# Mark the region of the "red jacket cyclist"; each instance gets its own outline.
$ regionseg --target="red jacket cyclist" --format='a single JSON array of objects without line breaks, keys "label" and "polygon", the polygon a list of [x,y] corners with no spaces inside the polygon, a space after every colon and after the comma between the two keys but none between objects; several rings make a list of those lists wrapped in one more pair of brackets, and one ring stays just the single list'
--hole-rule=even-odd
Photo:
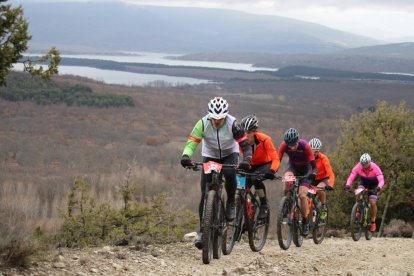
[{"label": "red jacket cyclist", "polygon": [[[266,179],[274,179],[274,175],[277,171],[280,163],[278,155],[275,147],[270,136],[260,132],[257,130],[259,126],[258,119],[253,115],[249,115],[242,119],[241,124],[245,131],[248,139],[248,141],[251,146],[253,154],[251,162],[251,167],[250,171],[262,174],[265,174]],[[260,199],[260,209],[258,217],[262,219],[266,218],[268,214],[269,208],[266,197],[266,190],[263,181],[253,178],[252,182]]]}]

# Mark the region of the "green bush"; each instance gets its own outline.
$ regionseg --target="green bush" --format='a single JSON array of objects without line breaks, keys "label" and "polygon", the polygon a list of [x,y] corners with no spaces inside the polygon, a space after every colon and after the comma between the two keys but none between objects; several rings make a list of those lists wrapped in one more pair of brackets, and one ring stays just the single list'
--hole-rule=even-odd
[{"label": "green bush", "polygon": [[36,78],[32,78],[24,74],[13,73],[10,74],[7,87],[0,87],[0,98],[11,101],[32,101],[42,105],[57,104],[64,103],[69,106],[90,106],[102,108],[109,107],[134,106],[133,99],[129,96],[125,96],[113,94],[94,94],[91,88],[87,86],[79,84],[71,85],[67,84],[57,85],[55,82],[51,81],[40,80]]},{"label": "green bush", "polygon": [[140,204],[136,202],[131,202],[131,190],[127,188],[121,191],[125,202],[124,208],[118,210],[113,208],[106,204],[96,205],[94,199],[89,196],[89,185],[86,181],[80,180],[75,182],[68,199],[68,209],[63,215],[63,223],[60,232],[57,236],[59,243],[65,246],[70,247],[93,245],[97,245],[105,243],[119,244],[123,241],[128,242],[143,236],[148,237],[151,242],[156,243],[160,243],[171,242],[181,240],[184,234],[194,229],[198,221],[195,215],[184,211],[175,211],[169,210],[165,194],[158,195],[150,199],[148,203],[144,204]]}]

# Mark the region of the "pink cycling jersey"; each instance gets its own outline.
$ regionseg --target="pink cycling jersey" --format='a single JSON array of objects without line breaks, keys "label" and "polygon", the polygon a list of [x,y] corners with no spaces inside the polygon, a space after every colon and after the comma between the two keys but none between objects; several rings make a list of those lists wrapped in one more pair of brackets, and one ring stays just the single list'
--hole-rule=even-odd
[{"label": "pink cycling jersey", "polygon": [[361,179],[361,184],[365,186],[377,186],[382,189],[384,185],[384,177],[382,172],[378,165],[373,162],[372,161],[367,169],[363,169],[363,167],[360,162],[353,168],[351,173],[347,180],[346,185],[346,186],[350,186],[354,180],[357,175],[360,175]]}]

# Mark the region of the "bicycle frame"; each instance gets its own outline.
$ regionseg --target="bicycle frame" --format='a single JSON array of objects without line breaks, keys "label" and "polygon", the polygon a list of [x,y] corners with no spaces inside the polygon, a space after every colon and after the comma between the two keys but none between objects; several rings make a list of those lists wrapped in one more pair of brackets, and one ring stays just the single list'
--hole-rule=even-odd
[{"label": "bicycle frame", "polygon": [[[255,190],[252,190],[253,183],[251,179],[256,178],[260,180],[264,180],[264,175],[259,173],[250,173],[242,171],[236,171],[242,177],[237,177],[243,180],[243,185],[238,185],[238,188],[236,192],[236,202],[238,202],[238,211],[235,223],[236,230],[234,234],[235,236],[235,240],[239,241],[244,231],[247,230],[249,238],[249,244],[252,251],[257,252],[261,250],[266,242],[269,225],[269,215],[263,219],[258,219],[258,211],[261,205],[260,200]],[[258,230],[262,228],[264,226],[262,235],[257,235]]]},{"label": "bicycle frame", "polygon": [[225,211],[226,195],[225,188],[223,191],[223,186],[222,169],[227,168],[235,169],[236,165],[222,164],[212,161],[208,162],[204,163],[195,162],[192,170],[199,170],[199,166],[202,166],[205,174],[211,174],[211,182],[208,182],[205,188],[203,210],[202,224],[203,234],[203,246],[202,251],[203,263],[207,264],[210,263],[212,256],[218,260],[221,256],[223,237],[227,228],[227,223],[224,212]]},{"label": "bicycle frame", "polygon": [[310,229],[312,233],[313,240],[315,244],[319,244],[323,241],[326,230],[327,224],[327,218],[321,219],[320,216],[321,211],[320,207],[321,205],[319,200],[317,196],[319,191],[323,191],[327,190],[326,187],[311,186],[308,191],[307,197],[308,196],[309,216]]},{"label": "bicycle frame", "polygon": [[[308,176],[295,176],[282,176],[282,182],[287,186],[285,189],[285,196],[281,200],[278,215],[277,222],[277,226],[278,240],[279,244],[282,249],[287,250],[290,246],[292,240],[297,247],[301,246],[303,242],[302,227],[302,216],[300,206],[300,199],[298,195],[299,189],[299,181]],[[283,236],[288,235],[285,237]]]},{"label": "bicycle frame", "polygon": [[[358,241],[360,238],[362,230],[365,232],[365,237],[368,241],[372,238],[372,234],[369,230],[371,223],[370,216],[371,218],[370,211],[371,207],[368,198],[368,189],[364,188],[357,188],[357,189],[349,191],[354,193],[356,197],[356,201],[353,207],[351,214],[351,235],[354,241]],[[359,218],[357,217],[357,213],[359,213]]]}]

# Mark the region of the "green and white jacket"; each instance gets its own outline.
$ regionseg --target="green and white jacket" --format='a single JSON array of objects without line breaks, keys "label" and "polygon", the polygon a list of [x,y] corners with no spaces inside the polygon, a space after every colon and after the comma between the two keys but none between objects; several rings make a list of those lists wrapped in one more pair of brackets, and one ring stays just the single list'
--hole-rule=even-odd
[{"label": "green and white jacket", "polygon": [[235,117],[227,114],[224,125],[218,129],[215,128],[210,120],[210,115],[207,115],[198,121],[189,136],[182,154],[191,157],[200,142],[203,141],[202,146],[202,156],[217,159],[221,159],[226,157],[233,153],[239,153],[239,148],[242,148],[244,158],[250,160],[252,155],[251,148],[248,143],[243,129],[237,121]]}]

